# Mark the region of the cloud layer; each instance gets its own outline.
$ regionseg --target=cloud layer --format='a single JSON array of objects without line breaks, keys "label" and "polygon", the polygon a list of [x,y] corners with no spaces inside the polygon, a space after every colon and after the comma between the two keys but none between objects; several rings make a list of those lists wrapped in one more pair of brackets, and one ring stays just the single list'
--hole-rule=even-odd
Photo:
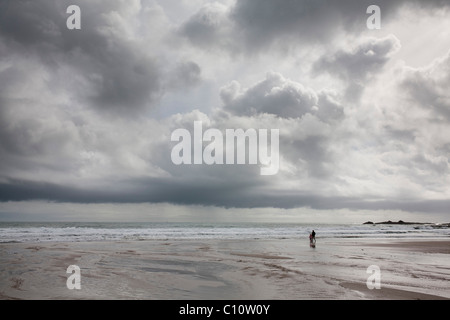
[{"label": "cloud layer", "polygon": [[[0,190],[0,201],[52,201],[70,203],[164,203],[232,208],[311,208],[321,210],[401,210],[411,212],[446,213],[450,205],[450,97],[448,91],[450,80],[450,52],[418,68],[412,68],[396,57],[410,40],[400,38],[394,29],[370,33],[365,27],[367,1],[256,1],[182,2],[174,7],[172,2],[144,1],[94,1],[19,0],[0,2]],[[169,157],[174,144],[169,137],[177,127],[193,131],[193,121],[202,121],[204,129],[280,129],[280,171],[276,176],[261,177],[258,165],[174,165]],[[383,27],[402,17],[402,9],[414,16],[441,16],[448,11],[449,1],[378,1],[382,11]],[[66,9],[71,3],[81,7],[81,30],[68,30]]]}]

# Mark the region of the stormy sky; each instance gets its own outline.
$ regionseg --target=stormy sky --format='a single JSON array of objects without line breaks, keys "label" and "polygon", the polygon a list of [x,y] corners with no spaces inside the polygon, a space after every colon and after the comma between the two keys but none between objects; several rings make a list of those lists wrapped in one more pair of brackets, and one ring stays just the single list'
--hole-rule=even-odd
[{"label": "stormy sky", "polygon": [[[450,221],[450,1],[364,1],[356,0],[324,1],[222,0],[0,0],[0,220],[17,220],[240,221],[357,222],[389,219],[439,222]],[[204,129],[279,129],[279,170],[276,175],[262,176],[258,165],[176,165],[171,161],[172,132],[180,127],[193,131],[194,121],[202,121]],[[369,29],[367,7],[374,4],[381,9],[381,29]],[[80,29],[69,30],[66,23],[71,14],[65,11],[71,5],[80,6]]]}]

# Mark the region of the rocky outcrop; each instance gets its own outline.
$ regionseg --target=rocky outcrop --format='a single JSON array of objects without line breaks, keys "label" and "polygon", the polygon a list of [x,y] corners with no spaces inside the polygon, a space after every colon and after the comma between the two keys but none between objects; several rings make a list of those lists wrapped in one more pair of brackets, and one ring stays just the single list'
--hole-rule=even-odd
[{"label": "rocky outcrop", "polygon": [[405,222],[401,220],[399,220],[396,222],[390,220],[382,222],[377,222],[375,223],[371,221],[368,221],[362,224],[372,224],[376,225],[378,224],[382,224],[403,225],[420,224],[430,224],[432,223],[414,222]]}]

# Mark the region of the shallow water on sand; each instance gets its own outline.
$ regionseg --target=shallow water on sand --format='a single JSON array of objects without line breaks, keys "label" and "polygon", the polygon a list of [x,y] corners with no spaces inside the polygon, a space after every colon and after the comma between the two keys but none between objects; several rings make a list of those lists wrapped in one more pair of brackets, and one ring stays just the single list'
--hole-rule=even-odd
[{"label": "shallow water on sand", "polygon": [[[88,242],[33,243],[12,243],[0,245],[0,294],[3,299],[230,299],[401,299],[450,298],[449,284],[450,268],[448,241],[421,240],[422,246],[406,241],[393,243],[391,239],[352,239],[318,240],[316,248],[310,248],[308,240],[279,239],[275,240],[207,240]],[[68,265],[78,265],[81,270],[81,290],[69,290],[65,284],[69,276],[66,272]],[[372,265],[380,267],[381,289],[368,290],[366,283],[368,278],[367,268]]]}]

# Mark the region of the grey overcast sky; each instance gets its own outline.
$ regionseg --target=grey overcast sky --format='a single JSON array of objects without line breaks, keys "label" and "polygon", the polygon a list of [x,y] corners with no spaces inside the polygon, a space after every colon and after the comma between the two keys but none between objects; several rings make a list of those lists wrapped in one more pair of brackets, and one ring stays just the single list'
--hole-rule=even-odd
[{"label": "grey overcast sky", "polygon": [[[359,222],[389,219],[440,222],[450,222],[450,0],[423,1],[357,0],[325,1],[294,0],[290,1],[257,0],[217,1],[193,0],[0,0],[0,220],[143,221],[232,221]],[[204,129],[279,129],[279,173],[262,177],[258,165],[174,165],[171,160],[171,134],[177,127],[192,130],[194,121],[202,121]],[[381,12],[381,29],[367,29],[368,5],[379,5]],[[68,30],[66,23],[71,14],[66,12],[70,4],[81,8],[80,30]]]}]

